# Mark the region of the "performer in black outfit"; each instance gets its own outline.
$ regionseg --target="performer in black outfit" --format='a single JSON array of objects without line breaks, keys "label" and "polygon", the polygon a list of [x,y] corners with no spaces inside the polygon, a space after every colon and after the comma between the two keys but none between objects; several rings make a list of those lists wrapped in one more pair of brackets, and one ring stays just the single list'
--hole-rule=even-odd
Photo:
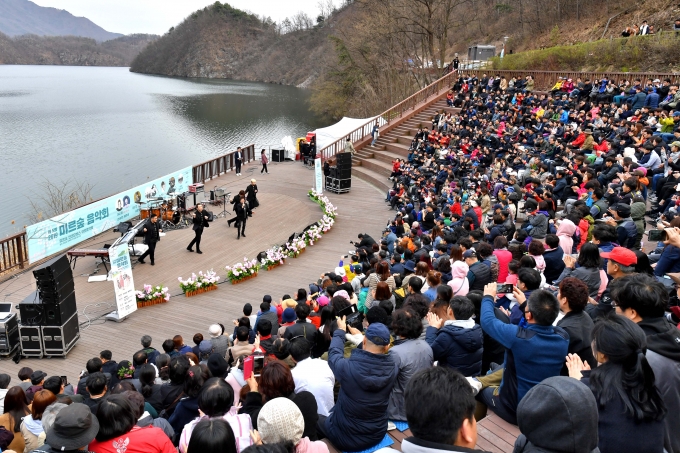
[{"label": "performer in black outfit", "polygon": [[236,152],[234,156],[235,160],[236,172],[236,176],[240,176],[241,174],[241,168],[243,161],[243,155],[242,148],[238,147]]},{"label": "performer in black outfit", "polygon": [[148,256],[150,257],[150,264],[155,266],[155,250],[157,242],[160,241],[160,233],[162,230],[157,222],[158,218],[157,214],[152,214],[143,227],[144,241],[148,248],[146,252],[138,258],[138,263],[145,264],[144,258]]},{"label": "performer in black outfit", "polygon": [[198,204],[196,212],[192,214],[193,220],[193,229],[196,235],[187,248],[188,251],[193,252],[192,248],[195,243],[196,246],[196,252],[201,255],[200,244],[202,234],[204,229],[210,226],[208,222],[209,215],[204,211],[202,204]]},{"label": "performer in black outfit", "polygon": [[251,210],[256,208],[259,206],[259,202],[257,199],[257,194],[258,190],[255,179],[251,179],[251,184],[245,189],[246,199]]},{"label": "performer in black outfit", "polygon": [[246,191],[242,190],[237,194],[236,194],[230,202],[233,206],[232,210],[235,214],[232,218],[228,220],[228,225],[230,228],[232,223],[237,222],[238,218],[236,214],[236,209],[235,209],[238,204],[239,203],[241,198],[245,198],[245,192]]},{"label": "performer in black outfit", "polygon": [[240,239],[241,235],[246,238],[245,231],[246,223],[248,216],[252,216],[252,212],[245,199],[246,198],[241,198],[239,203],[235,207],[235,211],[237,215],[236,228],[237,226],[238,234],[237,239]]}]

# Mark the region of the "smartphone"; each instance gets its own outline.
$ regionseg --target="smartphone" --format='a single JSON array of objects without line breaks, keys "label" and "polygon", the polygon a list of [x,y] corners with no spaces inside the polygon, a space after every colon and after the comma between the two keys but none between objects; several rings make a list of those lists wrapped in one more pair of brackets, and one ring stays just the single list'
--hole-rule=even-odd
[{"label": "smartphone", "polygon": [[341,310],[337,313],[337,318],[342,318],[343,316],[348,317],[352,314],[357,312],[358,310],[356,303],[351,305]]},{"label": "smartphone", "polygon": [[497,284],[497,293],[500,294],[511,294],[513,291],[513,285],[511,284]]},{"label": "smartphone", "polygon": [[648,239],[651,241],[664,241],[667,239],[667,235],[665,230],[662,230],[657,229],[653,230],[649,230],[648,233]]},{"label": "smartphone", "polygon": [[62,384],[65,386],[69,385],[68,384],[68,380],[67,376],[60,376]]},{"label": "smartphone", "polygon": [[264,356],[260,355],[261,356],[253,356],[253,371],[254,377],[259,377],[261,376],[264,365]]},{"label": "smartphone", "polygon": [[249,379],[250,377],[253,373],[253,364],[254,356],[249,356],[244,359],[243,375],[244,379]]}]

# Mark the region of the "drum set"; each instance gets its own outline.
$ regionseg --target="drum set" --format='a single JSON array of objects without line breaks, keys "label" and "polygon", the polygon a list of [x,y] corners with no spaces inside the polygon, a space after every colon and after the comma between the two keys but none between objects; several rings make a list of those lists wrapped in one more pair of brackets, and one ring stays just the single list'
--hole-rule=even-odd
[{"label": "drum set", "polygon": [[190,192],[183,193],[173,197],[159,197],[147,198],[147,202],[139,202],[140,208],[140,218],[144,220],[149,218],[154,214],[158,216],[161,228],[165,230],[180,229],[192,225],[193,220],[190,214],[195,210],[197,204],[201,203],[205,205],[220,206],[224,206],[222,212],[216,216],[221,217],[226,216],[226,204],[225,199],[229,197],[230,193],[226,193],[223,189],[216,188],[210,191],[210,197],[201,201],[196,199],[197,194]]}]

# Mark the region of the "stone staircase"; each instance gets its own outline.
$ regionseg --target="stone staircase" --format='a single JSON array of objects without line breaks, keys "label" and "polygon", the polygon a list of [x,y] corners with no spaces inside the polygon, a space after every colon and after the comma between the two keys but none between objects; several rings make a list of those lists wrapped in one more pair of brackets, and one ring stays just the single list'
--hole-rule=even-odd
[{"label": "stone staircase", "polygon": [[461,109],[448,107],[445,95],[434,100],[426,107],[381,135],[372,147],[370,141],[363,147],[356,146],[357,151],[352,160],[352,175],[364,180],[385,192],[392,188],[392,182],[388,179],[392,171],[392,162],[399,158],[407,159],[409,146],[418,128],[423,127],[431,130],[431,121],[436,111],[456,112]]}]

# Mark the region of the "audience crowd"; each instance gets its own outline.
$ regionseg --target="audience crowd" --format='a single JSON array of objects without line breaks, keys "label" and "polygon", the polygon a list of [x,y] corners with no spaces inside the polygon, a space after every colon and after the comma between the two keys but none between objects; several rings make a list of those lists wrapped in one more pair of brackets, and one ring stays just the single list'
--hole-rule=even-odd
[{"label": "audience crowd", "polygon": [[105,350],[88,361],[75,382],[28,368],[21,369],[14,387],[8,374],[0,374],[0,450],[19,453],[77,451],[100,453],[329,453],[329,446],[343,452],[375,451],[388,432],[406,422],[411,433],[400,443],[403,453],[477,452],[477,422],[489,411],[520,429],[514,452],[680,452],[680,342],[678,296],[680,281],[680,135],[677,85],[657,80],[622,82],[561,79],[549,93],[534,94],[532,79],[485,77],[458,80],[447,99],[452,108],[433,116],[431,128],[417,130],[406,159],[395,161],[386,202],[396,212],[378,240],[364,233],[336,268],[292,294],[264,296],[255,308],[248,302],[231,329],[217,323],[194,335],[189,346],[180,334],[156,344],[145,334],[138,350],[125,359]]}]

